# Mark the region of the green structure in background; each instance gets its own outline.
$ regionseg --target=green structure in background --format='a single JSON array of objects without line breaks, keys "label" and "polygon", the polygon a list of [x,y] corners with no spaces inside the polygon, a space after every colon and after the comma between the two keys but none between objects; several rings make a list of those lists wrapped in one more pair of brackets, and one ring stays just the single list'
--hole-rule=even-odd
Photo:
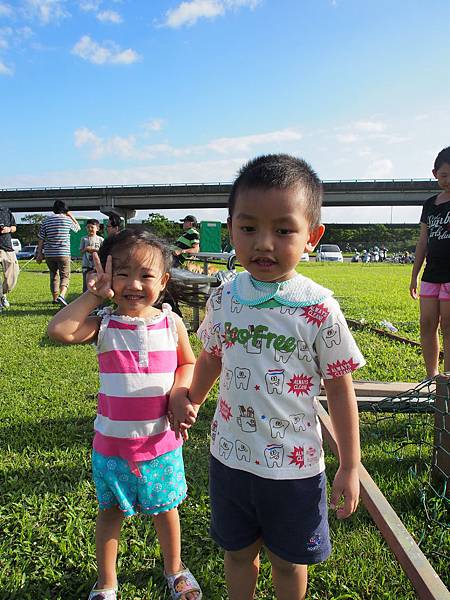
[{"label": "green structure in background", "polygon": [[200,252],[221,252],[222,248],[221,247],[222,240],[221,239],[221,229],[222,225],[220,221],[202,221],[200,224]]},{"label": "green structure in background", "polygon": [[81,258],[80,249],[80,243],[81,239],[87,235],[86,228],[86,223],[88,220],[88,218],[78,218],[77,216],[77,220],[80,226],[80,230],[78,232],[70,231],[70,249],[72,258]]}]

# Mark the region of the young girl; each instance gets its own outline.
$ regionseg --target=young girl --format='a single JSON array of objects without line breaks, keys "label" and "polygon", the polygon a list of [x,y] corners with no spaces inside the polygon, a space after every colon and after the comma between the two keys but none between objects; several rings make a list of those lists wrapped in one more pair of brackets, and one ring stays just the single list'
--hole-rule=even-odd
[{"label": "young girl", "polygon": [[[187,489],[184,472],[181,443],[170,429],[167,412],[169,398],[184,394],[191,380],[195,360],[182,319],[172,313],[169,304],[162,304],[162,309],[156,308],[168,283],[171,260],[170,251],[144,228],[130,228],[107,238],[98,255],[93,253],[96,273],[88,283],[88,290],[54,317],[48,328],[49,336],[56,341],[68,344],[96,342],[100,375],[100,386],[92,456],[93,474],[99,506],[96,528],[96,552],[98,568],[98,578],[88,600],[117,600],[116,562],[119,536],[123,519],[138,512],[152,516],[164,559],[164,571],[172,599],[180,599],[184,595],[194,600],[201,600],[202,593],[196,580],[181,561],[180,526],[177,507],[185,498]],[[107,298],[113,298],[117,310],[106,309],[105,317],[90,316]],[[174,583],[181,576],[185,577],[183,592],[177,590]]]},{"label": "young girl", "polygon": [[439,339],[438,330],[440,325],[443,339],[444,353],[444,371],[450,371],[450,146],[442,150],[436,158],[432,172],[442,190],[440,194],[435,195],[425,201],[420,220],[421,229],[415,252],[415,257],[410,286],[410,293],[413,299],[417,299],[417,279],[426,256],[426,265],[422,276],[420,290],[420,331],[423,356],[428,377],[433,377],[439,373]]}]

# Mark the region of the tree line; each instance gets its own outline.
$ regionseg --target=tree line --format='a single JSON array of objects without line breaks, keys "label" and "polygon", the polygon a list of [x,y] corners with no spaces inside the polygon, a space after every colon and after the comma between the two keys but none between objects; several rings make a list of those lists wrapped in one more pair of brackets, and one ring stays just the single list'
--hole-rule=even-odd
[{"label": "tree line", "polygon": [[[326,224],[325,233],[321,243],[330,243],[339,245],[343,251],[353,251],[385,246],[391,252],[414,251],[419,232],[420,225],[402,224]],[[156,235],[172,243],[180,234],[182,227],[179,222],[172,221],[159,213],[151,213],[142,223],[147,225]],[[23,244],[30,244],[37,243],[39,226],[46,215],[36,213],[23,217],[23,223],[18,224],[16,235]],[[229,244],[229,238],[226,224],[222,223],[222,248],[227,248]]]}]

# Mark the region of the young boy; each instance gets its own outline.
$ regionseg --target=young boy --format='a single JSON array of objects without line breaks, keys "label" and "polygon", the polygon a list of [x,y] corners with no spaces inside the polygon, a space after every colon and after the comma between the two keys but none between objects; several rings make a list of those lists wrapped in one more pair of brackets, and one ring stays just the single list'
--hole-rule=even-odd
[{"label": "young boy", "polygon": [[340,518],[348,517],[357,508],[359,493],[358,465],[360,460],[358,414],[351,372],[365,364],[332,292],[295,272],[302,253],[311,252],[323,235],[324,227],[320,222],[322,191],[320,180],[308,164],[297,158],[281,154],[258,157],[245,165],[233,185],[229,199],[228,227],[238,260],[246,270],[218,289],[208,300],[206,316],[198,332],[203,348],[196,365],[189,396],[172,407],[175,428],[183,430],[193,422],[215,379],[220,376],[219,396],[211,430],[210,495],[212,513],[211,536],[225,551],[225,574],[230,600],[251,600],[254,596],[259,567],[259,551],[264,544],[272,565],[273,582],[278,600],[300,600],[305,597],[307,584],[307,565],[325,560],[331,552],[327,519],[326,484],[321,434],[316,407],[322,377],[339,449],[340,465],[333,483],[331,506]]},{"label": "young boy", "polygon": [[96,219],[89,219],[86,223],[87,236],[82,238],[80,242],[80,252],[82,256],[83,293],[87,291],[87,275],[89,272],[94,270],[93,258],[92,253],[98,251],[103,242],[103,238],[97,235],[100,225],[99,221]]}]

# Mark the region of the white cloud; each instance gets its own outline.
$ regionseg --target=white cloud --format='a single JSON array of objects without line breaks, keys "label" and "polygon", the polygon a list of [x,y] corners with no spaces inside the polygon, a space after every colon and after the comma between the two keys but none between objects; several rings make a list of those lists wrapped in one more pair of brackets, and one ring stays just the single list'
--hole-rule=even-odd
[{"label": "white cloud", "polygon": [[355,130],[367,133],[380,133],[386,129],[386,124],[382,122],[378,121],[357,121],[352,124],[352,126]]},{"label": "white cloud", "polygon": [[83,59],[94,64],[100,65],[107,64],[131,64],[141,59],[139,54],[132,49],[120,50],[113,42],[108,42],[103,46],[94,41],[88,35],[84,35],[80,39],[74,46],[71,52]]},{"label": "white cloud", "polygon": [[[219,154],[243,153],[248,155],[254,147],[265,147],[272,150],[282,143],[284,149],[288,143],[302,139],[302,134],[296,130],[288,129],[272,132],[232,138],[219,138],[202,145],[190,145],[182,147],[175,147],[168,143],[145,145],[140,144],[136,136],[132,135],[127,137],[115,136],[105,139],[98,136],[92,131],[86,128],[81,128],[75,131],[75,146],[79,148],[86,147],[89,151],[89,157],[94,160],[109,156],[123,159],[148,160],[163,156],[175,157],[179,158],[195,155],[200,156],[205,153],[213,151]],[[160,125],[156,119],[153,124],[153,131]]]},{"label": "white cloud", "polygon": [[0,2],[0,17],[12,17],[14,13],[13,8],[8,4]]},{"label": "white cloud", "polygon": [[227,10],[235,10],[242,7],[255,8],[260,2],[260,0],[190,0],[182,2],[173,9],[171,9],[166,12],[164,25],[173,28],[178,28],[184,26],[193,26],[200,18],[213,19],[219,16],[223,16]]},{"label": "white cloud", "polygon": [[109,10],[104,10],[106,11],[99,12],[96,16],[96,17],[100,22],[107,23],[119,24],[122,23],[122,18],[120,14],[115,11]]},{"label": "white cloud", "polygon": [[69,17],[70,13],[65,9],[65,0],[26,0],[25,7],[25,11],[29,16],[38,18],[43,24],[47,24],[51,22],[56,21]]},{"label": "white cloud", "polygon": [[82,0],[79,2],[79,6],[82,11],[89,12],[94,11],[94,12],[98,10],[101,3],[101,0]]},{"label": "white cloud", "polygon": [[374,179],[384,179],[392,176],[393,168],[394,167],[393,162],[389,159],[379,159],[372,162],[367,171],[367,176]]},{"label": "white cloud", "polygon": [[349,144],[354,143],[360,140],[360,136],[354,133],[344,133],[342,134],[338,134],[336,135],[336,139],[340,142],[345,144]]},{"label": "white cloud", "polygon": [[155,118],[146,122],[142,125],[143,129],[147,131],[160,131],[163,127],[164,123],[164,119],[159,118]]},{"label": "white cloud", "polygon": [[13,70],[0,60],[0,76],[12,76],[13,74]]},{"label": "white cloud", "polygon": [[292,129],[286,129],[262,134],[257,134],[231,138],[220,138],[213,140],[206,147],[219,153],[240,152],[248,152],[253,146],[258,146],[284,144],[302,139],[302,135],[299,131]]}]

